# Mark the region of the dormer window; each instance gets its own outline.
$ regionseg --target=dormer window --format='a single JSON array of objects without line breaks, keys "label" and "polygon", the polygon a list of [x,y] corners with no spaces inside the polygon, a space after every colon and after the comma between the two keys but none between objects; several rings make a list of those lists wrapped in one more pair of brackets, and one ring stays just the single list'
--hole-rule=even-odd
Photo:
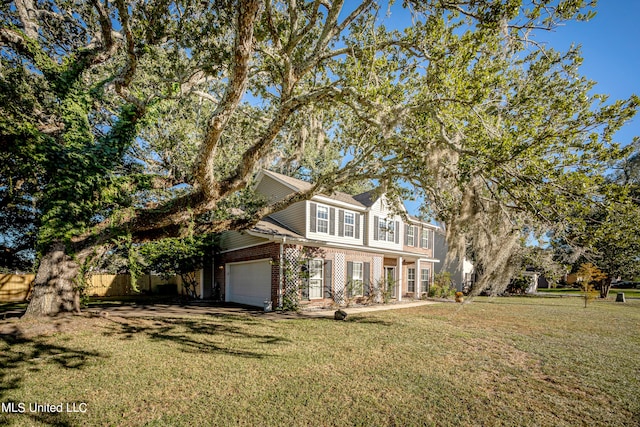
[{"label": "dormer window", "polygon": [[328,233],[329,227],[329,208],[325,206],[320,206],[320,204],[317,208],[317,233]]}]

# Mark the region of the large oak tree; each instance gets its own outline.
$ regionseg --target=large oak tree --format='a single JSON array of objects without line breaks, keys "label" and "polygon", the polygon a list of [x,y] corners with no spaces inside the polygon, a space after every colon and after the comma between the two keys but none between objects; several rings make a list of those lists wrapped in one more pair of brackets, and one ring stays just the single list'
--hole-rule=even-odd
[{"label": "large oak tree", "polygon": [[[425,198],[425,211],[448,224],[448,239],[454,254],[471,244],[484,274],[479,287],[498,284],[508,269],[510,250],[525,230],[560,220],[568,210],[596,193],[604,164],[621,153],[610,138],[636,111],[637,98],[606,104],[589,93],[594,85],[578,74],[579,52],[556,53],[535,42],[532,36],[565,20],[588,18],[580,0],[507,1],[425,0],[385,6],[375,2],[238,0],[56,1],[13,0],[0,6],[1,84],[16,88],[2,105],[2,146],[25,154],[28,165],[5,172],[29,180],[28,196],[37,211],[39,267],[28,315],[50,314],[78,308],[75,284],[90,261],[123,236],[135,243],[182,235],[248,227],[262,217],[293,203],[356,181],[375,179],[389,192],[401,196],[410,191]],[[259,167],[277,167],[314,178],[314,187],[269,205],[251,195],[250,183]],[[392,21],[401,11],[406,20]]]}]

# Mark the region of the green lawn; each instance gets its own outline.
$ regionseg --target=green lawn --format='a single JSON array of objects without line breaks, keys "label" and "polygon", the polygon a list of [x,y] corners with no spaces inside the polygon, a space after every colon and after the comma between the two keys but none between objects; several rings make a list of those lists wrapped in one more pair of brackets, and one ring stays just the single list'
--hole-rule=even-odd
[{"label": "green lawn", "polygon": [[[624,304],[597,300],[584,309],[578,298],[478,298],[464,306],[448,303],[352,316],[345,323],[326,319],[278,320],[247,316],[127,319],[117,318],[69,318],[57,326],[64,332],[31,338],[0,338],[0,402],[19,402],[38,403],[86,402],[88,412],[75,414],[0,414],[0,424],[19,425],[259,425],[288,426],[360,425],[365,426],[461,425],[550,426],[637,426],[640,422],[640,301],[634,300]],[[37,331],[38,323],[26,325]]]},{"label": "green lawn", "polygon": [[[539,292],[554,294],[581,295],[581,290],[577,288],[539,288],[538,291]],[[608,299],[615,300],[617,292],[623,292],[626,298],[640,298],[640,289],[618,289],[612,288],[609,293]]]}]

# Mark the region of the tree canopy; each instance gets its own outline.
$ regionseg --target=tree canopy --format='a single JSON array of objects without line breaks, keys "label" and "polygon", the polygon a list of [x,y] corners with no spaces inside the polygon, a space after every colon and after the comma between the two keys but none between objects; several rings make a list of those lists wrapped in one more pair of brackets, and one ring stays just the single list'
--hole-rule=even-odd
[{"label": "tree canopy", "polygon": [[[594,83],[579,75],[580,51],[556,52],[532,41],[531,33],[553,28],[567,19],[587,19],[593,14],[582,0],[505,1],[417,0],[383,6],[377,2],[312,1],[214,0],[207,2],[155,0],[75,3],[64,0],[13,0],[0,6],[1,85],[12,89],[2,94],[2,147],[25,158],[3,169],[3,182],[24,182],[22,201],[32,202],[41,261],[35,288],[50,292],[60,262],[75,271],[121,235],[137,242],[248,227],[266,215],[320,192],[330,192],[348,183],[375,180],[391,194],[424,196],[424,213],[447,224],[447,240],[454,256],[471,244],[483,273],[479,287],[508,282],[503,276],[509,268],[509,255],[524,231],[561,223],[567,214],[598,194],[606,164],[624,154],[611,136],[636,113],[638,98],[606,103],[606,96],[591,95]],[[275,168],[311,178],[315,184],[308,190],[271,204],[252,196],[250,182],[261,167]],[[396,9],[411,16],[403,24],[393,20]]]}]

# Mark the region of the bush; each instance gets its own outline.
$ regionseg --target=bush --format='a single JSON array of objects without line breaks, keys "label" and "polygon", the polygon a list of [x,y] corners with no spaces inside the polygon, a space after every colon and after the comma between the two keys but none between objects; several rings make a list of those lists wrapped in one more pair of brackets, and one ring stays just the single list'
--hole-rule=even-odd
[{"label": "bush", "polygon": [[524,294],[531,283],[532,279],[529,277],[521,275],[517,278],[512,279],[506,289],[506,292],[512,294]]},{"label": "bush", "polygon": [[428,293],[429,297],[442,298],[452,298],[455,294],[456,290],[452,283],[450,273],[444,272],[436,275],[434,279],[434,283],[430,287]]}]

